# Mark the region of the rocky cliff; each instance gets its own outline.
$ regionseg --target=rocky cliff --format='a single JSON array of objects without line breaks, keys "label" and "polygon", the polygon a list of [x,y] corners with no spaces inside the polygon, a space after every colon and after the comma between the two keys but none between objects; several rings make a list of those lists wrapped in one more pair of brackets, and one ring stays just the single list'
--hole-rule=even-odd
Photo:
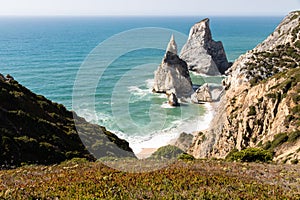
[{"label": "rocky cliff", "polygon": [[207,18],[195,24],[190,30],[188,40],[182,49],[180,54],[180,58],[186,61],[188,65],[189,70],[198,72],[199,73],[209,75],[218,75],[223,74],[227,70],[229,66],[222,42],[219,41],[217,42],[213,40],[209,25],[209,20]]},{"label": "rocky cliff", "polygon": [[175,42],[174,37],[172,36],[167,48],[166,53],[161,63],[158,68],[155,72],[153,90],[154,92],[163,93],[175,94],[176,97],[180,98],[184,97],[185,98],[190,97],[193,92],[192,84],[186,62],[179,58],[177,54],[177,46]]},{"label": "rocky cliff", "polygon": [[275,161],[287,163],[297,163],[300,158],[300,69],[299,65],[300,59],[300,11],[289,13],[270,36],[255,48],[238,58],[228,72],[228,76],[224,81],[225,93],[221,99],[210,129],[199,133],[195,138],[189,152],[196,157],[212,157],[223,158],[230,152],[235,149],[240,150],[250,147],[259,147],[273,152]]},{"label": "rocky cliff", "polygon": [[[105,156],[113,156],[120,157],[124,156],[135,157],[127,142],[120,139],[115,135],[107,130],[103,127],[86,122],[83,118],[78,117],[75,113],[68,111],[63,105],[52,102],[41,95],[37,95],[21,85],[10,76],[5,77],[0,74],[0,162],[0,167],[9,167],[35,163],[44,164],[58,163],[64,160],[76,157],[86,158],[92,160]],[[81,139],[85,139],[85,143],[90,151],[89,153],[86,148],[82,143]],[[81,138],[76,132],[80,128]]]}]

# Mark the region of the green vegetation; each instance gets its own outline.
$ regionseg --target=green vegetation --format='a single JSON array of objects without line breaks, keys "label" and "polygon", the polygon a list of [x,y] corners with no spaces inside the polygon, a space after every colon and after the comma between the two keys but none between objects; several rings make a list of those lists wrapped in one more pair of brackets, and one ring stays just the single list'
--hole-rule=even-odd
[{"label": "green vegetation", "polygon": [[275,134],[273,141],[271,142],[269,141],[265,144],[264,149],[269,150],[274,150],[274,149],[287,141],[288,141],[288,138],[287,133],[280,133],[276,135]]},{"label": "green vegetation", "polygon": [[295,106],[291,109],[293,114],[297,114],[300,113],[300,105],[297,105]]},{"label": "green vegetation", "polygon": [[298,164],[299,163],[298,159],[293,159],[295,160],[291,160],[291,164]]},{"label": "green vegetation", "polygon": [[[267,81],[271,77],[278,74],[282,74],[286,73],[290,69],[294,69],[299,67],[300,57],[299,58],[300,46],[300,40],[296,37],[300,30],[300,24],[291,30],[289,30],[292,34],[293,38],[291,43],[288,43],[284,45],[279,45],[274,48],[264,52],[255,52],[251,59],[246,63],[245,72],[248,74],[250,85],[254,86],[261,82]],[[292,18],[292,20],[299,18],[299,16],[296,12]],[[281,37],[285,37],[283,34]]]},{"label": "green vegetation", "polygon": [[[80,157],[94,160],[94,158],[86,149],[82,143],[81,139],[85,138],[85,144],[96,158],[103,156],[129,156],[134,157],[133,153],[125,140],[122,140],[102,127],[87,122],[82,118],[78,117],[75,113],[66,110],[64,106],[60,104],[54,103],[42,96],[33,93],[21,85],[16,81],[4,81],[0,80],[0,119],[1,123],[0,128],[0,165],[3,168],[15,167],[24,164],[47,164],[58,163],[67,159],[71,159],[75,157]],[[76,131],[80,130],[81,138]]]},{"label": "green vegetation", "polygon": [[292,143],[300,139],[300,131],[298,130],[290,133],[280,133],[276,135],[275,136],[273,140],[274,141],[269,141],[264,144],[264,149],[267,150],[272,151],[276,148],[285,143]]},{"label": "green vegetation", "polygon": [[250,83],[251,87],[252,87],[258,84],[260,80],[260,78],[258,77],[252,77],[254,78],[250,79]]},{"label": "green vegetation", "polygon": [[183,160],[190,161],[195,160],[194,156],[190,155],[186,153],[181,153],[183,154],[179,154],[177,158],[179,159],[177,160]]},{"label": "green vegetation", "polygon": [[288,136],[288,140],[286,141],[290,142],[294,142],[297,141],[300,137],[300,131],[298,130],[296,131],[295,131],[289,134]]},{"label": "green vegetation", "polygon": [[150,159],[176,159],[179,155],[184,153],[184,151],[179,148],[175,146],[169,145],[161,147],[150,156]]},{"label": "green vegetation", "polygon": [[291,165],[281,165],[253,163],[241,163],[225,162],[221,160],[197,160],[189,162],[184,162],[178,161],[167,168],[152,172],[142,173],[127,173],[115,170],[107,167],[98,162],[88,162],[85,160],[78,159],[65,162],[59,165],[41,166],[25,166],[17,169],[0,171],[0,199],[83,199],[220,199],[224,200],[229,199],[300,199],[300,170],[299,166]]},{"label": "green vegetation", "polygon": [[256,111],[255,106],[250,106],[249,109],[248,116],[251,116],[256,115]]},{"label": "green vegetation", "polygon": [[267,162],[272,160],[273,158],[272,152],[258,148],[248,148],[240,151],[236,150],[238,149],[234,149],[226,156],[226,160],[231,161],[252,162],[260,161],[263,162]]}]

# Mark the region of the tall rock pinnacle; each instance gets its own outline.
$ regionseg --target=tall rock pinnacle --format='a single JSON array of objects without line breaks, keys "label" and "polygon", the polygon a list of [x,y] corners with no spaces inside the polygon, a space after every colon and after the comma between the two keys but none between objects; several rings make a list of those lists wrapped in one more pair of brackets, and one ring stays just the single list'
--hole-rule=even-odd
[{"label": "tall rock pinnacle", "polygon": [[177,45],[174,38],[174,35],[172,35],[170,40],[168,44],[166,52],[168,52],[168,51],[177,55]]},{"label": "tall rock pinnacle", "polygon": [[154,79],[153,92],[162,93],[172,93],[177,96],[175,97],[182,98],[182,97],[186,98],[190,97],[193,92],[192,84],[188,69],[187,64],[184,60],[180,59],[177,54],[177,46],[173,36],[172,36],[170,41],[167,47],[166,52],[161,64],[158,67],[154,74],[155,74]]},{"label": "tall rock pinnacle", "polygon": [[209,19],[207,18],[195,24],[190,30],[188,40],[182,49],[180,54],[180,58],[186,61],[190,70],[195,71],[202,74],[211,75],[216,75],[223,74],[227,70],[229,66],[228,62],[223,46],[222,42],[219,41],[217,42],[212,39],[212,37],[209,25]]}]

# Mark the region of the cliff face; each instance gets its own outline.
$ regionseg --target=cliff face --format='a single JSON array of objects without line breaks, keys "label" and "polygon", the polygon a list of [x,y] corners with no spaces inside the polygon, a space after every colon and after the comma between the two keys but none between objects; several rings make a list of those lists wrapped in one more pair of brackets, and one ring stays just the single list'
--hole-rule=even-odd
[{"label": "cliff face", "polygon": [[180,58],[186,61],[190,70],[195,71],[202,74],[211,75],[220,75],[220,73],[224,74],[224,73],[228,68],[229,66],[222,42],[219,41],[217,42],[212,39],[212,37],[209,25],[209,19],[204,19],[193,26],[190,30],[189,36],[187,42],[183,47],[180,54]]},{"label": "cliff face", "polygon": [[192,154],[196,157],[215,157],[224,158],[231,150],[236,149],[240,150],[250,147],[260,147],[274,152],[274,160],[279,161],[288,162],[300,160],[300,69],[299,65],[300,59],[300,12],[292,12],[285,18],[268,38],[254,49],[239,57],[228,71],[228,77],[224,80],[224,84],[226,91],[220,102],[210,129],[204,132],[199,133],[195,138],[192,146],[188,152]]},{"label": "cliff face", "polygon": [[[118,138],[117,136],[109,132],[103,127],[86,122],[83,118],[78,117],[76,114],[66,110],[64,106],[50,101],[41,95],[37,95],[21,85],[10,76],[5,77],[0,74],[0,162],[0,166],[5,167],[18,166],[24,163],[28,164],[33,163],[46,164],[57,163],[75,157],[82,157],[91,160],[105,156],[129,156],[133,157],[134,155],[127,142]],[[87,146],[88,144],[89,153],[81,141],[84,137]],[[76,130],[80,128],[81,139]],[[124,150],[124,152],[120,152],[119,148]]]}]

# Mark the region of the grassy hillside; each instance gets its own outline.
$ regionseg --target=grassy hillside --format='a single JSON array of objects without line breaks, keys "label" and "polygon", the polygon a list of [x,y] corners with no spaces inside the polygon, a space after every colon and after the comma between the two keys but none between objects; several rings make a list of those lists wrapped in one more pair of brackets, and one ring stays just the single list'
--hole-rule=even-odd
[{"label": "grassy hillside", "polygon": [[300,199],[300,168],[294,165],[276,165],[253,163],[234,163],[219,161],[200,160],[185,162],[176,162],[169,167],[154,172],[142,173],[127,173],[118,171],[108,168],[97,162],[87,162],[83,160],[72,160],[59,165],[45,166],[27,166],[12,170],[4,170],[0,171],[0,198],[9,199],[223,199]]},{"label": "grassy hillside", "polygon": [[[86,158],[89,160],[105,156],[125,156],[134,157],[133,153],[129,146],[128,142],[119,138],[102,127],[87,122],[82,118],[78,117],[75,113],[68,111],[63,105],[52,102],[44,97],[33,93],[21,85],[10,77],[5,77],[0,74],[0,162],[0,166],[5,167],[19,166],[23,164],[29,164],[33,163],[46,164],[58,163],[62,161],[76,157]],[[80,129],[81,136],[93,155],[90,154],[82,143],[76,129]],[[120,151],[119,147],[125,151]]]}]

